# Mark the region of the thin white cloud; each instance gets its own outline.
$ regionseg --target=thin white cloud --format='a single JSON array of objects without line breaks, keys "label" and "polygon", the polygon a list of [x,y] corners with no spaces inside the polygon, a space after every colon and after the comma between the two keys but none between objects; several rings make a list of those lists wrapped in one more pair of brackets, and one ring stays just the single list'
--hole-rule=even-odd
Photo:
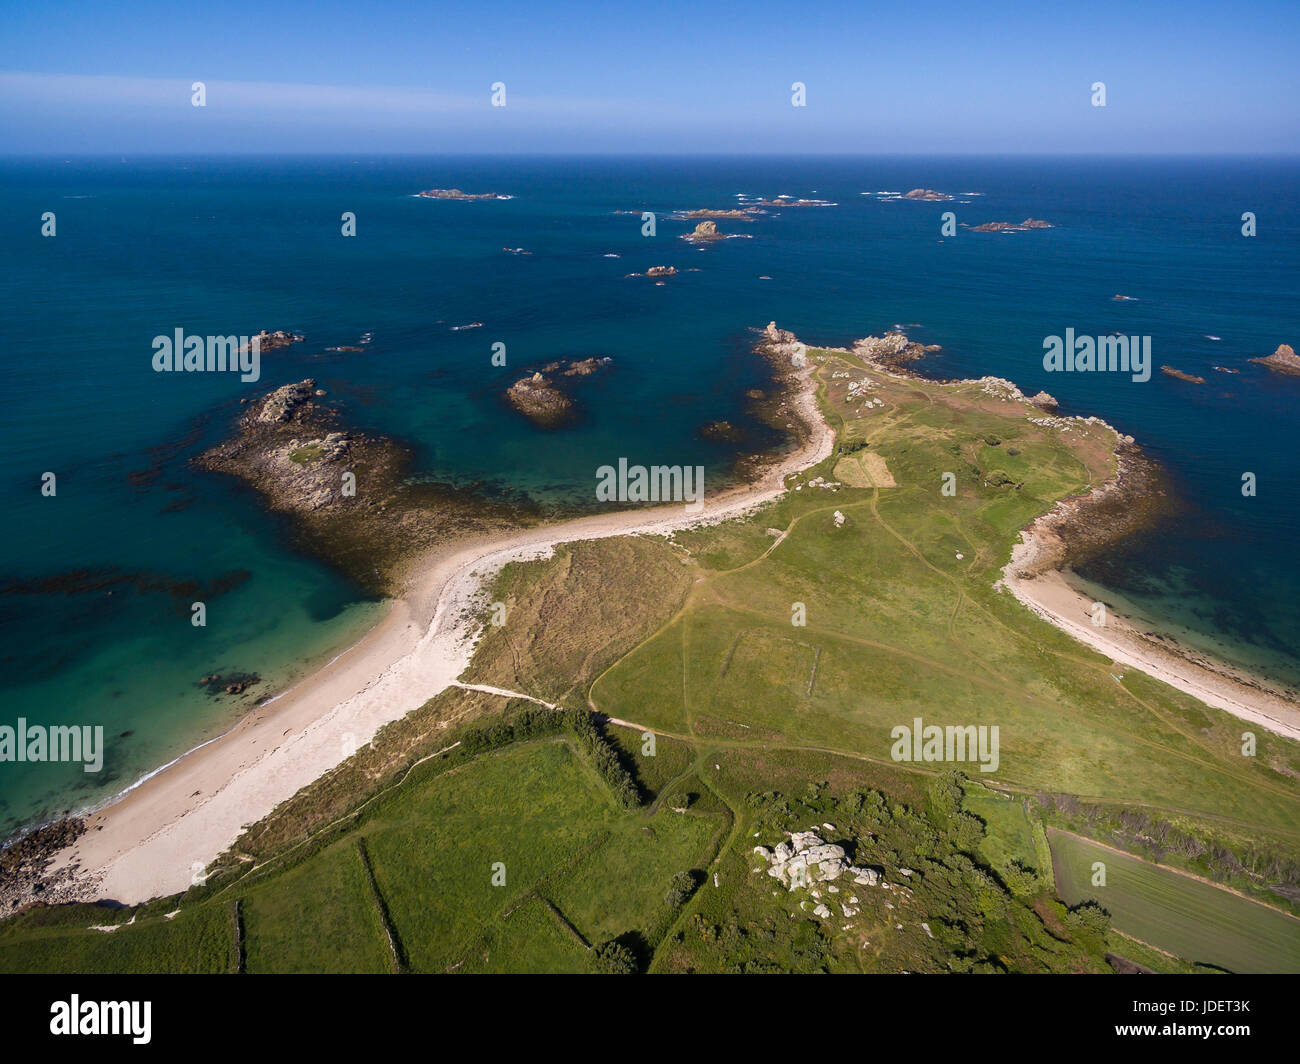
[{"label": "thin white cloud", "polygon": [[[190,79],[105,75],[65,75],[0,71],[0,95],[10,106],[21,105],[55,113],[84,114],[88,109],[100,112],[119,110],[133,113],[189,107],[192,83],[204,82],[208,112],[270,119],[308,116],[350,118],[367,117],[386,122],[472,115],[501,110],[491,107],[491,84],[485,81],[480,94],[439,92],[417,87],[324,85],[281,82],[247,82],[205,78],[200,70]],[[530,95],[524,85],[507,85],[507,113],[557,117],[617,118],[635,114],[643,118],[657,109],[644,103],[605,98],[589,99]],[[665,108],[658,117],[671,117]]]}]

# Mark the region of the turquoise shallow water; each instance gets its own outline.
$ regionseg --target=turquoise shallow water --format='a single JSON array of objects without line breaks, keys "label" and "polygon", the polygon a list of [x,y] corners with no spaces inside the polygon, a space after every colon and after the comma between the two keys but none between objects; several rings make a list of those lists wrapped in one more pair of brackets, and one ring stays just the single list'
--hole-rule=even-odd
[{"label": "turquoise shallow water", "polygon": [[[190,468],[187,459],[228,431],[242,398],[311,374],[364,426],[410,439],[424,474],[487,492],[521,492],[542,502],[589,502],[596,465],[617,462],[703,464],[717,482],[735,453],[696,434],[716,417],[743,423],[743,391],[762,383],[747,330],[773,319],[811,341],[837,344],[905,322],[915,338],[945,348],[926,368],[943,376],[1001,375],[1057,396],[1068,413],[1099,414],[1133,435],[1168,467],[1191,510],[1085,573],[1203,647],[1292,683],[1300,680],[1294,432],[1300,381],[1273,377],[1245,360],[1298,340],[1295,296],[1300,270],[1300,163],[1294,160],[413,158],[193,158],[0,160],[0,318],[4,332],[0,476],[8,503],[0,577],[0,721],[103,724],[110,739],[104,771],[0,763],[0,832],[100,800],[231,722],[248,702],[207,696],[195,682],[209,672],[258,672],[263,694],[352,641],[382,610],[339,576],[287,546],[283,527],[236,486]],[[160,333],[247,334],[263,327],[300,330],[307,342],[263,357],[263,379],[152,373],[150,340]],[[1208,378],[1201,389],[1164,378],[1045,373],[1041,341],[1070,327],[1096,336],[1115,330],[1152,336],[1155,360]],[[539,433],[503,406],[499,390],[535,362],[609,354],[610,370],[581,384],[584,418],[565,432]],[[695,250],[676,237],[689,227],[663,217],[676,208],[732,206],[737,194],[819,196],[837,206],[786,210],[720,228],[753,236]],[[1025,234],[939,236],[944,209],[968,223],[1045,217],[1057,228]],[[514,199],[461,203],[413,199],[417,189],[448,186],[510,194]],[[953,203],[907,203],[864,194],[922,186],[962,193]],[[663,287],[623,276],[659,263],[684,270]],[[374,337],[363,353],[325,353],[368,332]],[[208,602],[207,628],[188,624],[194,598]],[[642,237],[639,212],[659,212],[658,235]],[[40,496],[40,475],[58,472],[58,496]],[[40,237],[41,212],[56,212],[58,236]],[[340,236],[341,212],[356,212],[358,236]],[[1240,475],[1257,473],[1259,496],[1241,497]],[[1257,212],[1258,236],[1242,238],[1240,215]],[[491,344],[507,344],[508,368],[490,366]],[[753,445],[772,442],[751,424]]]}]

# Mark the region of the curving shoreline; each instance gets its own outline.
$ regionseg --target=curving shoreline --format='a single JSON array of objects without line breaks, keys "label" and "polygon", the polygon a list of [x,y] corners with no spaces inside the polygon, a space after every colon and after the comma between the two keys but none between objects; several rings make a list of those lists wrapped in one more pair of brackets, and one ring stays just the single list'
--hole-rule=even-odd
[{"label": "curving shoreline", "polygon": [[[547,526],[474,537],[438,547],[409,565],[407,589],[363,638],[314,673],[241,719],[233,728],[147,777],[86,819],[87,831],[55,856],[47,870],[46,901],[105,900],[133,904],[187,889],[194,874],[235,842],[243,830],[365,745],[383,725],[400,718],[454,683],[468,665],[477,633],[474,608],[489,577],[509,562],[545,557],[560,543],[635,534],[661,534],[736,517],[783,494],[785,477],[829,458],[835,438],[817,406],[811,365],[784,371],[789,411],[797,419],[798,441],[794,450],[772,462],[750,482],[706,498],[699,513],[674,505],[589,515]],[[783,357],[789,334],[770,334],[760,348],[771,359]]]},{"label": "curving shoreline", "polygon": [[[187,889],[193,874],[231,846],[245,828],[343,761],[381,729],[455,683],[468,665],[477,634],[475,617],[486,581],[507,563],[548,556],[560,543],[636,534],[660,534],[737,517],[783,494],[786,477],[820,463],[832,454],[836,435],[819,410],[812,362],[791,368],[797,338],[771,324],[757,348],[778,366],[785,386],[782,405],[797,430],[797,447],[766,466],[751,482],[709,497],[698,514],[671,505],[588,515],[550,525],[474,536],[437,547],[408,566],[406,588],[379,623],[355,644],[215,738],[147,776],[86,819],[87,830],[53,859],[45,901],[108,899],[129,905]],[[1089,624],[1091,601],[1066,583],[1069,537],[1060,535],[1067,519],[1109,500],[1126,474],[1123,435],[1116,475],[1084,497],[1063,501],[1026,528],[1003,573],[1003,583],[1029,610],[1112,659],[1131,665],[1209,704],[1288,737],[1300,739],[1300,708],[1248,679],[1232,675],[1153,643],[1122,618],[1114,616],[1103,630]],[[904,377],[916,375],[883,357],[869,360],[876,371]],[[849,353],[867,357],[861,342]]]},{"label": "curving shoreline", "polygon": [[1044,554],[1052,552],[1049,537],[1036,523],[1023,531],[1003,572],[1003,585],[1032,612],[1093,649],[1126,666],[1133,667],[1210,705],[1284,737],[1300,741],[1300,706],[1259,679],[1148,632],[1132,620],[1109,609],[1104,627],[1092,625],[1093,600],[1070,584],[1068,562],[1056,556],[1044,567]]},{"label": "curving shoreline", "polygon": [[[1122,664],[1133,667],[1213,707],[1282,736],[1300,742],[1300,705],[1293,695],[1250,674],[1146,631],[1132,619],[1109,610],[1104,628],[1092,625],[1093,600],[1069,583],[1071,564],[1087,554],[1108,547],[1149,523],[1153,516],[1149,496],[1164,493],[1162,472],[1128,436],[1096,417],[1082,419],[1105,424],[1117,437],[1115,473],[1083,496],[1063,499],[1021,531],[997,586],[1005,586],[1026,608],[1080,642]],[[900,332],[858,341],[852,349],[837,349],[860,357],[878,372],[899,377],[924,379],[931,383],[956,383],[925,377],[909,367],[924,354]],[[1051,413],[1056,401],[1044,393],[1025,400]],[[1014,383],[986,377],[998,382],[1020,395]]]}]

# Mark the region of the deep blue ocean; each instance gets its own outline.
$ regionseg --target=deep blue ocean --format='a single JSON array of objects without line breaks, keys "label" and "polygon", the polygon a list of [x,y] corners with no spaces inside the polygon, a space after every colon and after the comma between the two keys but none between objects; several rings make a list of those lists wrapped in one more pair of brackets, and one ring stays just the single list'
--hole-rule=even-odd
[{"label": "deep blue ocean", "polygon": [[[414,443],[421,473],[489,493],[520,492],[541,502],[589,502],[596,466],[617,461],[700,464],[719,477],[735,453],[696,434],[702,424],[722,417],[744,426],[745,390],[763,384],[749,330],[773,320],[809,341],[836,345],[904,323],[913,339],[944,346],[923,368],[939,376],[1004,375],[1028,390],[1048,389],[1069,413],[1100,415],[1132,435],[1169,470],[1186,511],[1090,570],[1114,600],[1200,648],[1290,683],[1300,683],[1296,433],[1300,378],[1279,377],[1246,361],[1300,340],[1300,161],[1294,159],[858,158],[190,158],[0,159],[0,483],[6,503],[0,576],[0,722],[103,724],[109,741],[104,769],[0,764],[0,834],[101,800],[228,725],[249,701],[208,695],[196,682],[207,673],[259,673],[263,696],[354,640],[383,608],[319,562],[296,553],[250,492],[189,466],[189,458],[229,432],[243,398],[312,375],[358,424]],[[179,328],[200,335],[295,329],[306,342],[262,355],[262,380],[246,385],[233,374],[155,374],[151,339]],[[1155,361],[1207,378],[1200,387],[1155,374],[1143,384],[1119,374],[1047,374],[1042,365],[1044,336],[1075,333],[1151,335]],[[614,362],[578,387],[584,415],[564,431],[539,432],[503,405],[500,390],[536,363],[599,354]],[[816,197],[835,206],[776,209],[750,223],[720,221],[722,231],[752,234],[697,250],[678,238],[691,224],[666,218],[675,209],[733,207],[738,195]],[[1046,218],[1054,229],[1006,235],[940,234],[945,210],[966,224]],[[469,203],[413,198],[432,186],[513,196]],[[876,195],[922,186],[957,194],[952,203],[909,203]],[[661,263],[683,271],[663,286],[625,275]],[[367,333],[374,337],[361,353],[326,353]],[[207,602],[207,627],[190,625],[190,602]],[[641,210],[657,212],[657,236],[642,236]],[[341,236],[342,212],[356,213],[357,236]],[[1259,494],[1243,498],[1241,476],[1256,473]],[[1256,213],[1257,236],[1241,235],[1243,212]],[[57,495],[41,495],[42,473],[57,474]],[[490,364],[495,342],[507,345],[507,367]],[[40,235],[45,211],[55,212],[57,236]]]}]

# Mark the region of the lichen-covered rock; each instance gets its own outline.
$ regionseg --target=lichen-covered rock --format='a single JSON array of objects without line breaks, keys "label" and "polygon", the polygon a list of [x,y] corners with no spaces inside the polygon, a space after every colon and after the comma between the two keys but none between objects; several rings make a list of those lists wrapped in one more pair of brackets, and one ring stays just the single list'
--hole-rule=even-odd
[{"label": "lichen-covered rock", "polygon": [[879,873],[874,868],[851,866],[847,871],[853,878],[854,883],[858,885],[871,886],[875,886],[879,881]]},{"label": "lichen-covered rock", "polygon": [[832,881],[843,875],[850,867],[843,847],[826,842],[814,832],[793,833],[789,840],[781,843],[769,854],[763,854],[769,865],[768,874],[782,882],[790,891],[800,887],[808,887],[815,883]]}]

